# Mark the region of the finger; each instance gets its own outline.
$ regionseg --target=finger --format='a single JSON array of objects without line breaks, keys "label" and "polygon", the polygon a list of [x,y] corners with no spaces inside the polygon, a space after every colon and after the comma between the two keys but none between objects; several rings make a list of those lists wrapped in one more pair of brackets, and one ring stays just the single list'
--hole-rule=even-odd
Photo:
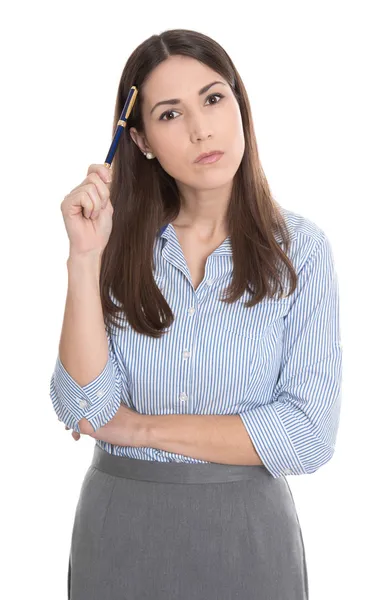
[{"label": "finger", "polygon": [[76,186],[69,191],[72,193],[77,189],[82,186],[91,181],[94,179],[89,175],[93,176],[95,173],[99,179],[104,182],[109,190],[111,185],[112,177],[112,167],[107,167],[103,165],[90,165],[89,169],[88,169],[86,178]]},{"label": "finger", "polygon": [[87,172],[87,176],[94,172],[98,174],[101,178],[101,179],[107,183],[109,183],[112,178],[112,166],[111,164],[108,168],[103,164],[93,164],[91,165],[90,165]]},{"label": "finger", "polygon": [[82,187],[79,192],[72,192],[71,206],[76,207],[81,207],[85,218],[91,219],[90,218],[93,211],[96,206],[99,210],[100,205],[100,201],[98,193],[96,188],[94,184],[90,183]]},{"label": "finger", "polygon": [[92,173],[88,176],[88,180],[96,186],[100,199],[100,208],[105,208],[110,197],[109,184],[104,182],[96,173]]}]

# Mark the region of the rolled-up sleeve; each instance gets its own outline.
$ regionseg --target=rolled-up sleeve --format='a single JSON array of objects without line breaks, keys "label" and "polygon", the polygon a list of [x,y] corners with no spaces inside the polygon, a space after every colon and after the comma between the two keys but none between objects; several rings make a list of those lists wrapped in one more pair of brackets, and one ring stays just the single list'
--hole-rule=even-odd
[{"label": "rolled-up sleeve", "polygon": [[266,403],[244,412],[240,416],[263,463],[273,476],[309,474],[314,472],[331,459],[334,452],[340,414],[342,367],[342,348],[340,336],[339,292],[338,283],[331,246],[327,236],[322,231],[322,239],[318,241],[298,275],[298,285],[288,312],[284,318],[283,348],[280,371],[271,397]]},{"label": "rolled-up sleeve", "polygon": [[107,362],[102,372],[92,381],[85,386],[81,386],[75,381],[64,367],[58,354],[50,384],[50,395],[54,409],[60,421],[79,433],[79,421],[85,417],[91,424],[95,431],[113,418],[120,405],[123,385],[122,376],[123,368],[122,359],[114,343],[114,338],[108,336],[108,345],[109,349]]}]

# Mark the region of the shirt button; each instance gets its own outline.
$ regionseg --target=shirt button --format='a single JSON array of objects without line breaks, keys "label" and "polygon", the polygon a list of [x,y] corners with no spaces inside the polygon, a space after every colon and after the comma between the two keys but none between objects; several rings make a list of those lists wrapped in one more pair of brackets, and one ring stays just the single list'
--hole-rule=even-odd
[{"label": "shirt button", "polygon": [[208,281],[207,279],[207,284],[210,285],[212,285],[213,281],[214,280],[209,279]]},{"label": "shirt button", "polygon": [[79,405],[81,408],[85,408],[87,405],[88,404],[86,400],[84,399],[79,399]]},{"label": "shirt button", "polygon": [[289,469],[285,469],[283,472],[284,475],[291,475],[292,473],[293,472]]},{"label": "shirt button", "polygon": [[99,398],[101,398],[104,394],[104,390],[99,390],[96,392],[96,396]]},{"label": "shirt button", "polygon": [[184,359],[187,358],[191,357],[190,356],[190,352],[188,351],[184,351],[183,354]]},{"label": "shirt button", "polygon": [[193,315],[195,311],[195,308],[192,307],[188,309],[188,313],[189,315]]},{"label": "shirt button", "polygon": [[185,402],[187,398],[187,394],[184,392],[180,393],[179,396],[180,400],[184,402],[184,400]]}]

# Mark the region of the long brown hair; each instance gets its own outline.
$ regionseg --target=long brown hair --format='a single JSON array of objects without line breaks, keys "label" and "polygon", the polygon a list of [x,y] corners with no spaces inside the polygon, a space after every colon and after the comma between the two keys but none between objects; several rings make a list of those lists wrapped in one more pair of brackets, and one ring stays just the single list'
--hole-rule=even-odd
[{"label": "long brown hair", "polygon": [[288,296],[296,290],[297,274],[287,255],[290,237],[278,203],[273,198],[260,163],[248,96],[242,81],[232,61],[224,49],[210,37],[192,30],[174,29],[150,37],[136,48],[125,65],[118,88],[113,127],[114,132],[131,86],[136,84],[138,95],[117,149],[113,163],[110,197],[113,208],[113,229],[101,260],[100,286],[102,307],[106,326],[111,333],[111,324],[121,328],[118,319],[126,319],[136,332],[158,338],[175,321],[172,311],[154,280],[153,273],[154,268],[153,253],[155,238],[160,228],[176,218],[180,209],[180,198],[175,180],[161,166],[157,160],[147,160],[130,137],[129,129],[134,126],[141,134],[144,130],[141,110],[142,106],[141,89],[146,79],[155,67],[172,55],[182,55],[194,58],[218,73],[228,82],[240,107],[245,140],[245,152],[234,179],[226,217],[232,247],[233,279],[221,301],[232,303],[239,299],[246,290],[255,295],[244,305],[253,306],[266,297],[273,297],[280,287],[280,298],[284,289],[279,274],[278,260],[286,265],[292,282]]}]

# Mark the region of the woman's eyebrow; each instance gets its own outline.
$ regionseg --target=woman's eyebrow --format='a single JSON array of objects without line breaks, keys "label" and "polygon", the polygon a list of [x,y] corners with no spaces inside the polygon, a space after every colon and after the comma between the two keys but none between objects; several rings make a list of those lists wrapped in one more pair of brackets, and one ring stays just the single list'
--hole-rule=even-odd
[{"label": "woman's eyebrow", "polygon": [[[158,105],[171,104],[173,105],[178,104],[182,101],[178,99],[173,98],[175,99],[164,100],[156,103],[153,107],[150,112],[150,116]],[[208,91],[213,85],[217,84],[226,85],[224,82],[219,81],[215,81],[211,83],[206,85],[202,88],[199,90],[198,95],[201,95]]]}]

